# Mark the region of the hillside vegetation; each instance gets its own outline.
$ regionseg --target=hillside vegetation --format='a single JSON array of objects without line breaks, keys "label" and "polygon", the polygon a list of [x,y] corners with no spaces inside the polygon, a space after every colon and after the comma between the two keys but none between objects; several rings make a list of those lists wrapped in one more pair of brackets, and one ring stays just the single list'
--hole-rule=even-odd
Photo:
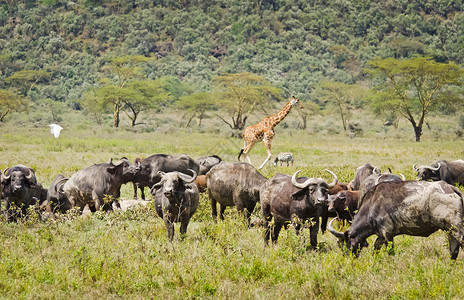
[{"label": "hillside vegetation", "polygon": [[[312,110],[327,109],[327,103],[332,101],[315,92],[323,80],[365,86],[372,85],[365,71],[368,62],[378,57],[401,59],[421,55],[440,63],[455,63],[462,66],[464,4],[460,1],[449,0],[441,1],[420,0],[410,1],[294,1],[290,0],[262,1],[213,1],[75,0],[11,0],[3,3],[0,8],[0,88],[25,96],[32,104],[32,108],[51,111],[51,121],[61,121],[63,110],[87,108],[97,110],[96,122],[102,124],[98,113],[111,113],[111,109],[102,112],[90,103],[89,88],[109,86],[123,87],[122,76],[128,76],[127,80],[165,80],[150,89],[150,93],[161,93],[160,87],[168,90],[158,98],[142,98],[143,109],[158,113],[167,107],[186,109],[187,105],[172,105],[177,102],[189,101],[181,96],[214,90],[216,75],[248,72],[262,77],[272,86],[281,90],[283,96],[295,95],[308,103]],[[122,70],[124,57],[146,57],[145,63],[128,73]],[[271,103],[261,108],[268,112],[276,98],[268,98]],[[97,98],[108,97],[109,90],[104,94],[96,94]],[[211,106],[207,108],[223,111],[223,107]],[[125,93],[124,97],[133,98],[135,94]],[[127,107],[121,107],[130,113],[135,112]],[[147,122],[146,115],[142,114],[142,122]],[[359,101],[354,106],[364,108]]]}]

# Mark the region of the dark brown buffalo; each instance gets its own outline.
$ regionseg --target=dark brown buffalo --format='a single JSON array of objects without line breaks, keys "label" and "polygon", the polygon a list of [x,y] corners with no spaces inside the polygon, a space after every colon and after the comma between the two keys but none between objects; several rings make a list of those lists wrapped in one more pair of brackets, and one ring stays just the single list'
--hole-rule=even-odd
[{"label": "dark brown buffalo", "polygon": [[66,181],[66,177],[62,174],[58,174],[55,178],[48,190],[46,201],[41,207],[41,208],[53,213],[58,212],[64,213],[69,210],[72,206],[67,197],[65,193],[60,193],[61,188]]},{"label": "dark brown buffalo", "polygon": [[[60,181],[66,181],[61,187],[60,192],[65,194],[71,204],[72,207],[78,207],[82,212],[85,206],[89,205],[90,210],[93,212],[102,208],[104,210],[112,210],[112,204],[116,202],[120,195],[120,188],[122,184],[132,181],[139,170],[139,165],[135,166],[126,158],[121,158],[118,162],[114,163],[113,162],[107,163],[96,164],[79,171],[72,175],[68,180],[65,178]],[[60,185],[59,181],[56,185]],[[105,197],[107,200],[105,204]]]},{"label": "dark brown buffalo", "polygon": [[198,175],[194,181],[200,193],[201,193],[205,192],[207,187],[206,180],[206,175]]},{"label": "dark brown buffalo", "polygon": [[374,247],[377,251],[383,245],[392,244],[395,236],[404,234],[409,235],[426,237],[440,229],[447,232],[448,236],[451,259],[457,259],[459,248],[464,246],[464,236],[463,219],[464,213],[462,192],[457,188],[443,181],[434,182],[418,181],[401,181],[399,182],[386,182],[380,183],[366,193],[362,204],[354,218],[351,227],[346,231],[341,233],[332,228],[333,219],[329,224],[329,231],[339,239],[340,246],[345,247],[357,256],[360,249],[367,246],[366,239],[372,235],[378,235]]},{"label": "dark brown buffalo", "polygon": [[417,172],[417,180],[430,180],[437,181],[442,180],[448,183],[453,185],[458,184],[464,185],[464,160],[458,160],[452,161],[440,160],[429,166],[426,165],[417,167],[416,164],[413,167],[414,171]]},{"label": "dark brown buffalo", "polygon": [[367,162],[364,166],[358,167],[355,173],[355,177],[354,180],[349,183],[348,188],[351,190],[359,190],[363,181],[368,177],[373,174],[379,174],[381,173],[380,169],[368,163]]},{"label": "dark brown buffalo", "polygon": [[190,170],[193,175],[192,177],[179,172],[159,172],[160,182],[157,183],[152,187],[151,192],[154,197],[155,208],[157,213],[164,221],[168,231],[168,237],[172,242],[174,235],[174,222],[181,222],[180,234],[185,236],[190,219],[196,210],[199,204],[199,192],[196,186],[193,182],[197,175],[195,171]]},{"label": "dark brown buffalo", "polygon": [[[322,208],[321,215],[321,221],[320,225],[322,234],[323,233],[325,233],[327,226],[328,218],[331,217],[336,217],[336,213],[328,211],[328,204],[324,203]],[[346,184],[341,182],[337,182],[337,184],[333,187],[328,190],[328,195],[334,195],[341,191],[349,189],[348,188]]]},{"label": "dark brown buffalo", "polygon": [[247,163],[230,163],[222,162],[215,166],[208,172],[206,176],[209,198],[211,202],[213,220],[217,223],[217,202],[220,206],[220,219],[224,220],[223,214],[227,206],[236,206],[239,213],[243,213],[249,225],[250,223],[251,214],[260,198],[259,193],[260,188],[267,178],[262,175],[251,165]]},{"label": "dark brown buffalo", "polygon": [[337,194],[328,196],[328,213],[334,213],[342,222],[347,221],[352,221],[353,217],[358,209],[358,201],[359,191],[351,191],[345,190],[337,193]]},{"label": "dark brown buffalo", "polygon": [[204,175],[214,166],[222,162],[222,160],[219,156],[215,155],[210,155],[212,156],[206,156],[198,158],[196,161],[198,164],[200,169],[198,175]]},{"label": "dark brown buffalo", "polygon": [[[290,222],[294,222],[297,217],[296,228],[297,235],[301,227],[302,222],[310,221],[310,243],[314,249],[317,245],[317,235],[319,227],[319,219],[323,204],[327,199],[328,190],[337,184],[337,178],[335,174],[327,170],[333,175],[334,179],[332,183],[328,184],[324,179],[318,178],[296,178],[298,171],[292,176],[279,173],[274,176],[265,182],[260,190],[260,200],[265,230],[264,241],[267,244],[271,236],[273,242],[277,241],[279,233],[282,227],[286,228]],[[272,219],[274,224],[270,226]]]},{"label": "dark brown buffalo", "polygon": [[39,203],[42,187],[37,182],[34,170],[32,168],[22,165],[17,165],[3,170],[0,180],[2,186],[5,203],[5,214],[7,221],[14,221],[19,218],[27,216],[27,211],[29,207]]},{"label": "dark brown buffalo", "polygon": [[[196,161],[189,156],[185,154],[178,155],[156,154],[146,158],[141,161],[140,170],[136,175],[132,181],[135,185],[142,190],[146,187],[150,188],[155,184],[159,182],[161,177],[158,173],[160,171],[165,173],[177,171],[185,174],[189,172],[188,169],[194,170],[198,175],[200,167]],[[142,199],[145,200],[145,196],[142,191]],[[134,197],[136,199],[136,191]]]},{"label": "dark brown buffalo", "polygon": [[[141,193],[141,197],[144,201],[145,200],[144,187],[139,187],[139,184],[135,182],[131,182],[133,183],[134,197],[134,199],[138,199],[137,192],[137,191],[139,188]],[[134,165],[137,165],[140,164],[140,166],[143,159],[141,158],[135,158],[134,163]]]}]

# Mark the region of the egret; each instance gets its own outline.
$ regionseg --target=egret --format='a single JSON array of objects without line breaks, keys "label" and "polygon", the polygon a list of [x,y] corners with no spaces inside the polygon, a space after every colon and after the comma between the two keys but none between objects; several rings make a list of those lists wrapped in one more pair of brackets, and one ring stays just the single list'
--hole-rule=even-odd
[{"label": "egret", "polygon": [[53,134],[55,138],[58,138],[62,129],[63,129],[60,125],[56,124],[50,124],[51,134]]}]

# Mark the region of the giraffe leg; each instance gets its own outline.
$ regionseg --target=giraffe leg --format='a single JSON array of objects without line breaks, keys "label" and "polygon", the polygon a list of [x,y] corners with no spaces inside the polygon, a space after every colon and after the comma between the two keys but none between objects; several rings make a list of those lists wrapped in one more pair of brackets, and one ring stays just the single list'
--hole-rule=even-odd
[{"label": "giraffe leg", "polygon": [[263,168],[265,164],[269,161],[272,155],[271,154],[271,140],[264,140],[264,141],[267,151],[268,156],[267,157],[265,160],[258,169],[258,170]]}]

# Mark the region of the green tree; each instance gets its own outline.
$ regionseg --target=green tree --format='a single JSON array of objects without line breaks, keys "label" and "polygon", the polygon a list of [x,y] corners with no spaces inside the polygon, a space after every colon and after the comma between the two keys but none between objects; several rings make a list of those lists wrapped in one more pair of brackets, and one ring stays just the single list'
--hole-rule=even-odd
[{"label": "green tree", "polygon": [[50,79],[50,75],[47,71],[41,70],[24,70],[13,73],[15,74],[5,79],[5,82],[12,86],[17,87],[25,97],[31,90],[34,87],[40,82],[44,81],[48,81]]},{"label": "green tree", "polygon": [[122,90],[126,90],[127,94],[132,96],[132,98],[127,98],[123,97],[122,100],[124,103],[123,107],[125,113],[131,121],[131,127],[135,126],[138,117],[141,112],[158,107],[162,103],[170,100],[173,97],[165,89],[164,82],[158,79],[157,80],[137,81],[132,81]]},{"label": "green tree", "polygon": [[410,59],[400,60],[391,58],[374,60],[369,63],[370,68],[369,73],[374,81],[380,78],[381,81],[374,90],[375,94],[372,98],[373,109],[378,114],[390,111],[397,112],[407,119],[413,127],[415,135],[415,139],[418,143],[421,138],[423,125],[428,114],[435,109],[445,106],[451,106],[463,103],[462,92],[462,78],[464,70],[454,63],[438,63],[426,57],[415,57]]},{"label": "green tree", "polygon": [[[120,112],[127,103],[133,103],[132,107],[128,106],[131,111],[132,109],[132,124],[134,125],[140,108],[146,107],[145,105],[141,105],[141,101],[146,103],[147,98],[143,96],[143,92],[134,88],[134,86],[126,88],[126,85],[132,80],[144,77],[141,66],[141,63],[146,63],[153,59],[142,56],[122,56],[110,59],[108,64],[103,67],[103,71],[108,71],[110,75],[116,75],[115,84],[111,84],[98,88],[94,89],[95,95],[96,97],[101,99],[107,105],[111,105],[113,109],[113,127],[119,127],[120,117]],[[111,82],[111,79],[105,79],[101,82]],[[134,103],[130,101],[134,99]]]},{"label": "green tree", "polygon": [[360,106],[361,101],[367,94],[367,90],[358,85],[348,84],[342,82],[328,81],[321,81],[315,93],[319,97],[325,102],[327,102],[335,106],[341,118],[342,124],[345,131],[346,131],[348,127],[349,119],[354,109]]},{"label": "green tree", "polygon": [[185,111],[188,118],[185,124],[185,127],[188,127],[193,119],[196,118],[196,122],[199,127],[203,119],[206,115],[206,112],[215,108],[214,97],[212,93],[202,92],[200,93],[196,93],[189,95],[181,97],[177,103],[176,101],[176,106],[182,110]]},{"label": "green tree", "polygon": [[0,122],[4,122],[4,119],[9,113],[14,112],[19,112],[24,110],[27,108],[28,102],[25,98],[7,90],[1,90],[0,88]]},{"label": "green tree", "polygon": [[257,106],[263,105],[268,99],[279,99],[281,90],[272,86],[261,76],[247,72],[243,73],[231,73],[214,77],[217,92],[216,96],[218,97],[217,102],[218,107],[223,108],[229,115],[231,122],[229,122],[220,116],[218,117],[233,129],[244,130],[246,123],[249,116]]}]

